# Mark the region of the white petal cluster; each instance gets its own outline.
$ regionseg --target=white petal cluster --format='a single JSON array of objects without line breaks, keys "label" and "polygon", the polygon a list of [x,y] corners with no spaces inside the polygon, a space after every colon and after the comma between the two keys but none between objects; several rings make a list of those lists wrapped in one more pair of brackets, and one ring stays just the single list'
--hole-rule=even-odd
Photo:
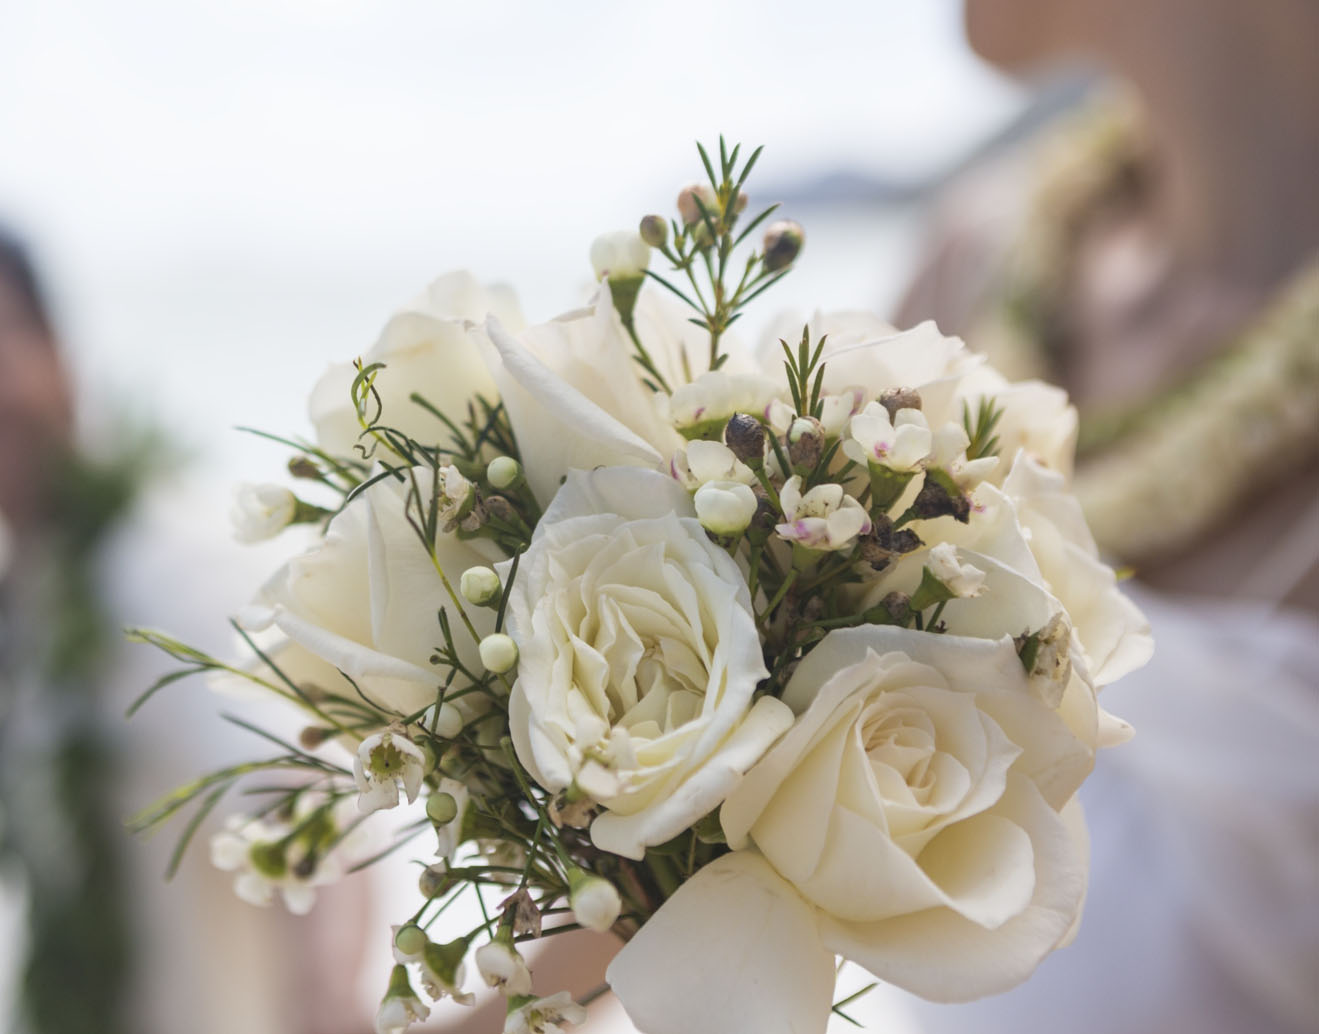
[{"label": "white petal cluster", "polygon": [[363,739],[354,758],[354,780],[359,792],[358,807],[362,813],[368,814],[377,810],[395,808],[399,803],[399,789],[401,784],[409,804],[416,800],[425,774],[425,754],[400,732],[386,730]]},{"label": "white petal cluster", "polygon": [[777,533],[784,539],[807,548],[824,551],[846,550],[854,546],[858,537],[870,530],[872,523],[864,507],[839,484],[818,485],[802,494],[802,477],[795,475],[786,481],[779,495],[785,522],[776,526]]},{"label": "white petal cluster", "polygon": [[[213,835],[210,842],[210,858],[217,869],[234,873],[234,892],[242,901],[261,907],[269,907],[278,895],[288,910],[297,916],[308,913],[316,902],[316,887],[336,882],[343,874],[343,859],[358,847],[355,838],[314,859],[309,871],[302,865],[308,854],[305,838],[290,837],[296,823],[306,818],[313,806],[308,802],[300,805],[292,824],[268,818],[230,816],[222,830]],[[344,817],[332,812],[323,819],[332,827],[326,831],[331,834]]]},{"label": "white petal cluster", "polygon": [[713,482],[736,482],[747,485],[753,484],[756,479],[751,469],[736,457],[730,448],[721,442],[699,440],[691,442],[683,449],[674,454],[671,464],[672,475],[689,491],[695,491],[705,484]]}]

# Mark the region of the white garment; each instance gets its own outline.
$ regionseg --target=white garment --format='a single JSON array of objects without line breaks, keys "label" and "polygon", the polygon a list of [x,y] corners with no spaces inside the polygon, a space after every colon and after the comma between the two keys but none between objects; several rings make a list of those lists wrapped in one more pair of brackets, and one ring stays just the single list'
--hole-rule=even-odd
[{"label": "white garment", "polygon": [[[1140,590],[1134,594],[1152,622],[1157,649],[1150,665],[1104,691],[1103,706],[1132,722],[1137,732],[1132,742],[1100,755],[1095,773],[1081,791],[1092,835],[1091,888],[1077,941],[1047,959],[1023,986],[1000,996],[956,1007],[911,1001],[926,1034],[1024,1034],[1061,1030],[1074,1034],[1285,1034],[1319,1031],[1319,620],[1247,604],[1170,599]],[[871,1028],[883,1031],[883,1016],[858,1008]]]}]

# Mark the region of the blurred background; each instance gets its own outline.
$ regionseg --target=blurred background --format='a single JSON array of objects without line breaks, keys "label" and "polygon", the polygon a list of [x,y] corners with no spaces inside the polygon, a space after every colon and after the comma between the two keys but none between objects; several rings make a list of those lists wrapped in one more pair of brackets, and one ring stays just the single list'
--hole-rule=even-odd
[{"label": "blurred background", "polygon": [[[125,624],[155,625],[220,654],[230,649],[225,620],[297,544],[289,540],[247,548],[230,543],[227,520],[232,482],[279,480],[288,454],[234,426],[306,435],[306,393],[328,364],[365,352],[390,313],[438,274],[459,267],[515,286],[531,323],[578,305],[590,288],[589,243],[599,231],[633,226],[646,211],[669,212],[678,190],[699,175],[694,139],[764,144],[752,205],[779,199],[807,231],[798,267],[746,321],[754,331],[784,308],[870,308],[920,319],[923,283],[956,186],[1093,96],[1097,79],[1088,60],[1049,61],[1012,80],[975,56],[965,40],[961,0],[794,3],[777,0],[653,4],[324,0],[233,0],[226,2],[0,0],[0,225],[39,275],[48,314],[28,355],[58,356],[70,390],[52,389],[46,417],[0,422],[6,448],[28,463],[44,441],[75,441],[104,507],[65,495],[16,519],[25,502],[17,492],[0,541],[13,543],[0,657],[7,657],[0,853],[0,1030],[36,1034],[189,1030],[335,1034],[366,1029],[384,969],[342,978],[332,960],[354,956],[364,902],[347,899],[310,927],[237,903],[198,843],[173,884],[159,883],[170,845],[129,843],[117,830],[122,816],[202,768],[251,753],[252,743],[214,717],[216,702],[199,683],[156,701],[130,726],[118,714],[166,665],[141,647],[128,651],[104,631]],[[52,639],[71,598],[100,601],[71,633],[77,670],[61,672],[23,648]],[[904,1002],[888,998],[872,1008],[875,1030],[918,1030]],[[72,511],[89,516],[60,546],[36,545],[42,520],[63,527]],[[62,874],[45,863],[74,854],[84,868]],[[992,217],[999,203],[989,194],[969,209]],[[38,475],[15,459],[16,482],[31,486]]]}]

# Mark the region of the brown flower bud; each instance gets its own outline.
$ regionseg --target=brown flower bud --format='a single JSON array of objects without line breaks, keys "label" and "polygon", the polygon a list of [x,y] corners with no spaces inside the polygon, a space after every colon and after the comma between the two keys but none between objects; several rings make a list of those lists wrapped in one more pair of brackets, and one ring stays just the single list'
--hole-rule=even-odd
[{"label": "brown flower bud", "polygon": [[821,422],[812,417],[798,417],[792,423],[788,432],[789,459],[795,468],[814,469],[822,456],[826,436]]},{"label": "brown flower bud", "polygon": [[952,516],[961,523],[969,523],[970,499],[963,493],[956,490],[951,491],[933,471],[928,471],[922,487],[913,504],[913,509],[918,517],[928,519],[944,516]]},{"label": "brown flower bud", "polygon": [[522,889],[505,899],[501,904],[502,913],[511,920],[515,936],[528,935],[539,937],[542,931],[542,923],[541,914],[529,891]]},{"label": "brown flower bud", "polygon": [[321,471],[315,462],[306,456],[294,456],[288,462],[288,470],[293,477],[302,479],[317,480],[321,477]]},{"label": "brown flower bud", "polygon": [[879,402],[888,412],[890,420],[895,420],[898,411],[902,409],[910,409],[921,410],[922,401],[918,392],[912,389],[904,388],[895,388],[884,391],[879,398]]},{"label": "brown flower bud", "polygon": [[800,253],[804,244],[804,232],[800,224],[792,220],[779,220],[769,226],[763,238],[763,263],[766,270],[774,272],[784,269],[793,263]]},{"label": "brown flower bud", "polygon": [[652,247],[661,249],[666,246],[668,237],[668,225],[661,216],[654,214],[648,214],[641,219],[639,227],[639,233],[644,242]]},{"label": "brown flower bud", "polygon": [[730,418],[724,430],[724,442],[739,460],[754,468],[763,463],[766,440],[766,434],[763,426],[759,420],[747,414],[737,413]]}]

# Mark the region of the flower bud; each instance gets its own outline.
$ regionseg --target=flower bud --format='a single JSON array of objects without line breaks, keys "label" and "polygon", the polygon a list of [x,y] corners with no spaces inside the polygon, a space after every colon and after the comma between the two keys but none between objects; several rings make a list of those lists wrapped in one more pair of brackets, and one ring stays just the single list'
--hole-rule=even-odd
[{"label": "flower bud", "polygon": [[482,663],[487,670],[497,674],[508,673],[518,662],[518,647],[512,638],[505,634],[496,633],[487,636],[481,640],[478,649]]},{"label": "flower bud", "polygon": [[464,571],[460,579],[460,592],[467,601],[477,606],[492,606],[497,605],[502,595],[502,586],[496,572],[488,566],[475,566]]},{"label": "flower bud", "polygon": [[921,396],[916,390],[905,388],[895,388],[884,391],[877,400],[888,412],[891,421],[896,420],[898,412],[903,409],[920,410],[922,406]]},{"label": "flower bud", "polygon": [[299,733],[299,745],[307,750],[312,750],[319,746],[336,734],[335,730],[318,726],[306,726]]},{"label": "flower bud", "polygon": [[321,470],[309,456],[294,456],[288,461],[287,468],[291,476],[301,479],[318,480],[322,477]]},{"label": "flower bud", "polygon": [[764,427],[759,420],[747,414],[736,413],[729,420],[724,431],[724,442],[737,458],[754,469],[763,463],[766,438]]},{"label": "flower bud", "polygon": [[597,237],[591,245],[590,257],[597,280],[636,280],[642,277],[650,261],[650,248],[637,231],[626,230],[603,234]]},{"label": "flower bud", "polygon": [[797,417],[790,426],[787,435],[789,447],[789,459],[795,467],[813,469],[818,463],[823,453],[825,438],[823,429],[819,421],[811,417]]},{"label": "flower bud", "polygon": [[410,984],[406,967],[399,963],[393,968],[387,992],[379,1007],[375,1021],[375,1034],[400,1034],[414,1023],[423,1021],[429,1016],[430,1010],[417,996]]},{"label": "flower bud", "polygon": [[692,184],[681,191],[677,200],[677,207],[684,224],[689,226],[703,221],[702,208],[713,220],[717,215],[717,198],[712,188],[706,184]]},{"label": "flower bud", "polygon": [[580,869],[575,869],[569,874],[570,894],[570,905],[580,926],[600,932],[607,931],[618,918],[621,911],[621,899],[615,887],[605,879],[587,873]]},{"label": "flower bud", "polygon": [[666,246],[668,237],[668,225],[660,215],[650,214],[642,218],[639,227],[639,234],[644,242],[654,248],[662,248]]},{"label": "flower bud", "polygon": [[487,468],[486,477],[491,486],[497,490],[504,491],[515,487],[522,482],[523,472],[521,465],[514,458],[507,456],[499,456],[492,460]]},{"label": "flower bud", "polygon": [[234,538],[241,543],[248,544],[272,538],[294,521],[298,508],[298,501],[295,495],[285,487],[274,484],[256,484],[242,483],[235,488],[234,502],[230,515]]},{"label": "flower bud", "polygon": [[437,862],[424,869],[418,879],[418,890],[424,898],[429,899],[439,896],[449,889],[454,884],[448,873],[447,866],[444,862]]},{"label": "flower bud", "polygon": [[767,229],[763,239],[763,263],[766,270],[776,272],[790,266],[799,255],[804,244],[804,232],[800,224],[792,220],[780,220],[771,224]]},{"label": "flower bud", "polygon": [[458,813],[458,805],[453,795],[442,791],[429,794],[426,804],[426,813],[431,822],[438,826],[447,824],[455,819]]},{"label": "flower bud", "polygon": [[733,210],[734,214],[740,214],[746,209],[749,199],[747,194],[743,191],[739,191],[733,203]]},{"label": "flower bud", "polygon": [[410,962],[418,959],[429,939],[423,930],[414,923],[408,923],[396,928],[393,945],[395,950],[395,956],[399,962]]},{"label": "flower bud", "polygon": [[699,487],[694,496],[694,504],[699,521],[703,527],[717,535],[726,536],[740,535],[749,525],[757,510],[758,500],[752,489],[744,483],[733,481],[711,481]]}]

